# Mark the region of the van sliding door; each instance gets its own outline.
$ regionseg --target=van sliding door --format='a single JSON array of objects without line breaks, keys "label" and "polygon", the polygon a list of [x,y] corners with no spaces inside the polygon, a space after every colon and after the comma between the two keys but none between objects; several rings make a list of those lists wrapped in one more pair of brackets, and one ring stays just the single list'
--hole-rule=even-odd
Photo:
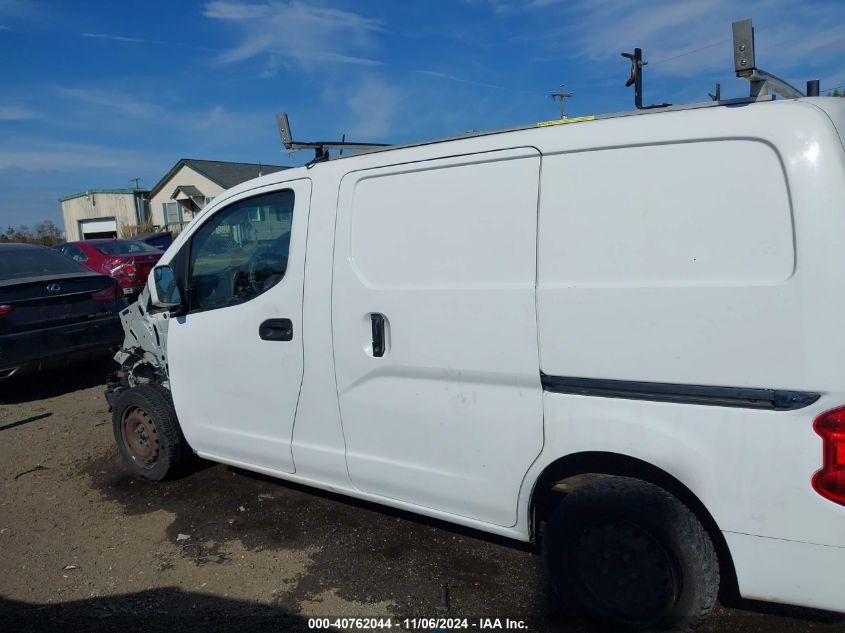
[{"label": "van sliding door", "polygon": [[525,472],[543,447],[542,394],[539,373],[535,303],[537,210],[540,155],[534,148],[522,148],[351,172],[341,182],[336,230],[332,314],[337,383],[349,474],[359,490],[502,526],[515,526],[518,491]]}]

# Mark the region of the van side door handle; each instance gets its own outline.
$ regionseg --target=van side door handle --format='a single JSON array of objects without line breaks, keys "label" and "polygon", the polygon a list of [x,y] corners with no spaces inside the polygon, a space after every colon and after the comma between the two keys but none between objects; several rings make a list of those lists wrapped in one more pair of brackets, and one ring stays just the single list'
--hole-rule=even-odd
[{"label": "van side door handle", "polygon": [[372,340],[372,356],[378,358],[384,356],[385,350],[385,319],[383,315],[378,313],[372,313],[371,316]]},{"label": "van side door handle", "polygon": [[291,341],[293,337],[293,328],[291,319],[282,318],[284,319],[269,319],[262,322],[259,328],[259,335],[262,340],[273,341]]}]

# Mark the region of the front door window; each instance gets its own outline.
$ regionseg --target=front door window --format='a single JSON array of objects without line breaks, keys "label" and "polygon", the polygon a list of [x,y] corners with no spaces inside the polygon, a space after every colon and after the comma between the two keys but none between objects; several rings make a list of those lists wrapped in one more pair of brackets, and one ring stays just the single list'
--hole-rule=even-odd
[{"label": "front door window", "polygon": [[204,311],[246,302],[270,289],[283,279],[287,268],[294,203],[293,190],[282,190],[239,201],[219,211],[196,231],[192,239],[190,254],[190,311]]}]

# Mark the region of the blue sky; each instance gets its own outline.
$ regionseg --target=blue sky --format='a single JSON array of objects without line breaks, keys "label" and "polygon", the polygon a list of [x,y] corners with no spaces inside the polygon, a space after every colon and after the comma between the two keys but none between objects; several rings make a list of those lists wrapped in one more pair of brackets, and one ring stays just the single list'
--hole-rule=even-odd
[{"label": "blue sky", "polygon": [[638,0],[307,0],[215,0],[203,2],[148,0],[142,3],[91,1],[0,0],[0,226],[32,224],[44,219],[60,220],[58,197],[86,189],[129,187],[131,178],[140,177],[142,187],[150,187],[181,157],[294,165],[309,159],[307,153],[286,154],[279,143],[273,113],[288,110],[295,136],[401,142],[556,118],[557,106],[547,95],[561,83],[576,94],[566,107],[571,116],[631,109],[633,92],[623,86],[630,70],[619,54],[640,45],[647,59],[645,101],[691,102],[704,100],[716,81],[721,81],[723,97],[747,95],[748,85],[732,76],[731,21],[753,17],[759,65],[801,87],[808,78],[820,78],[823,90],[845,84],[845,2],[778,0]]}]

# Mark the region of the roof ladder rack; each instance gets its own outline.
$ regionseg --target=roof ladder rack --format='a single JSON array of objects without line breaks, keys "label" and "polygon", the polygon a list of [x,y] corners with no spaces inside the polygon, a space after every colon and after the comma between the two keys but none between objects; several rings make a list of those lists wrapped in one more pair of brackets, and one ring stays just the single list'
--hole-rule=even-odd
[{"label": "roof ladder rack", "polygon": [[314,141],[308,142],[294,141],[292,135],[287,113],[282,112],[276,115],[276,119],[281,139],[285,149],[290,150],[312,149],[316,152],[314,158],[305,165],[310,167],[317,163],[329,160],[329,149],[350,149],[355,150],[370,149],[384,147],[388,147],[390,144],[376,143],[362,143],[348,142],[344,140],[338,141]]},{"label": "roof ladder rack", "polygon": [[[756,67],[754,36],[754,31],[751,19],[732,22],[735,69],[736,77],[748,80],[751,84],[750,97],[756,98],[774,93],[788,99],[804,97],[806,95],[782,79]],[[808,87],[807,92],[809,96],[818,96],[818,80],[807,81]]]},{"label": "roof ladder rack", "polygon": [[668,107],[673,104],[667,103],[654,104],[645,106],[642,104],[643,82],[643,69],[649,62],[642,60],[642,50],[639,48],[635,48],[633,53],[622,53],[621,55],[631,61],[631,72],[630,77],[625,85],[627,87],[634,86],[635,97],[634,95],[635,107],[639,110],[643,110]]}]

